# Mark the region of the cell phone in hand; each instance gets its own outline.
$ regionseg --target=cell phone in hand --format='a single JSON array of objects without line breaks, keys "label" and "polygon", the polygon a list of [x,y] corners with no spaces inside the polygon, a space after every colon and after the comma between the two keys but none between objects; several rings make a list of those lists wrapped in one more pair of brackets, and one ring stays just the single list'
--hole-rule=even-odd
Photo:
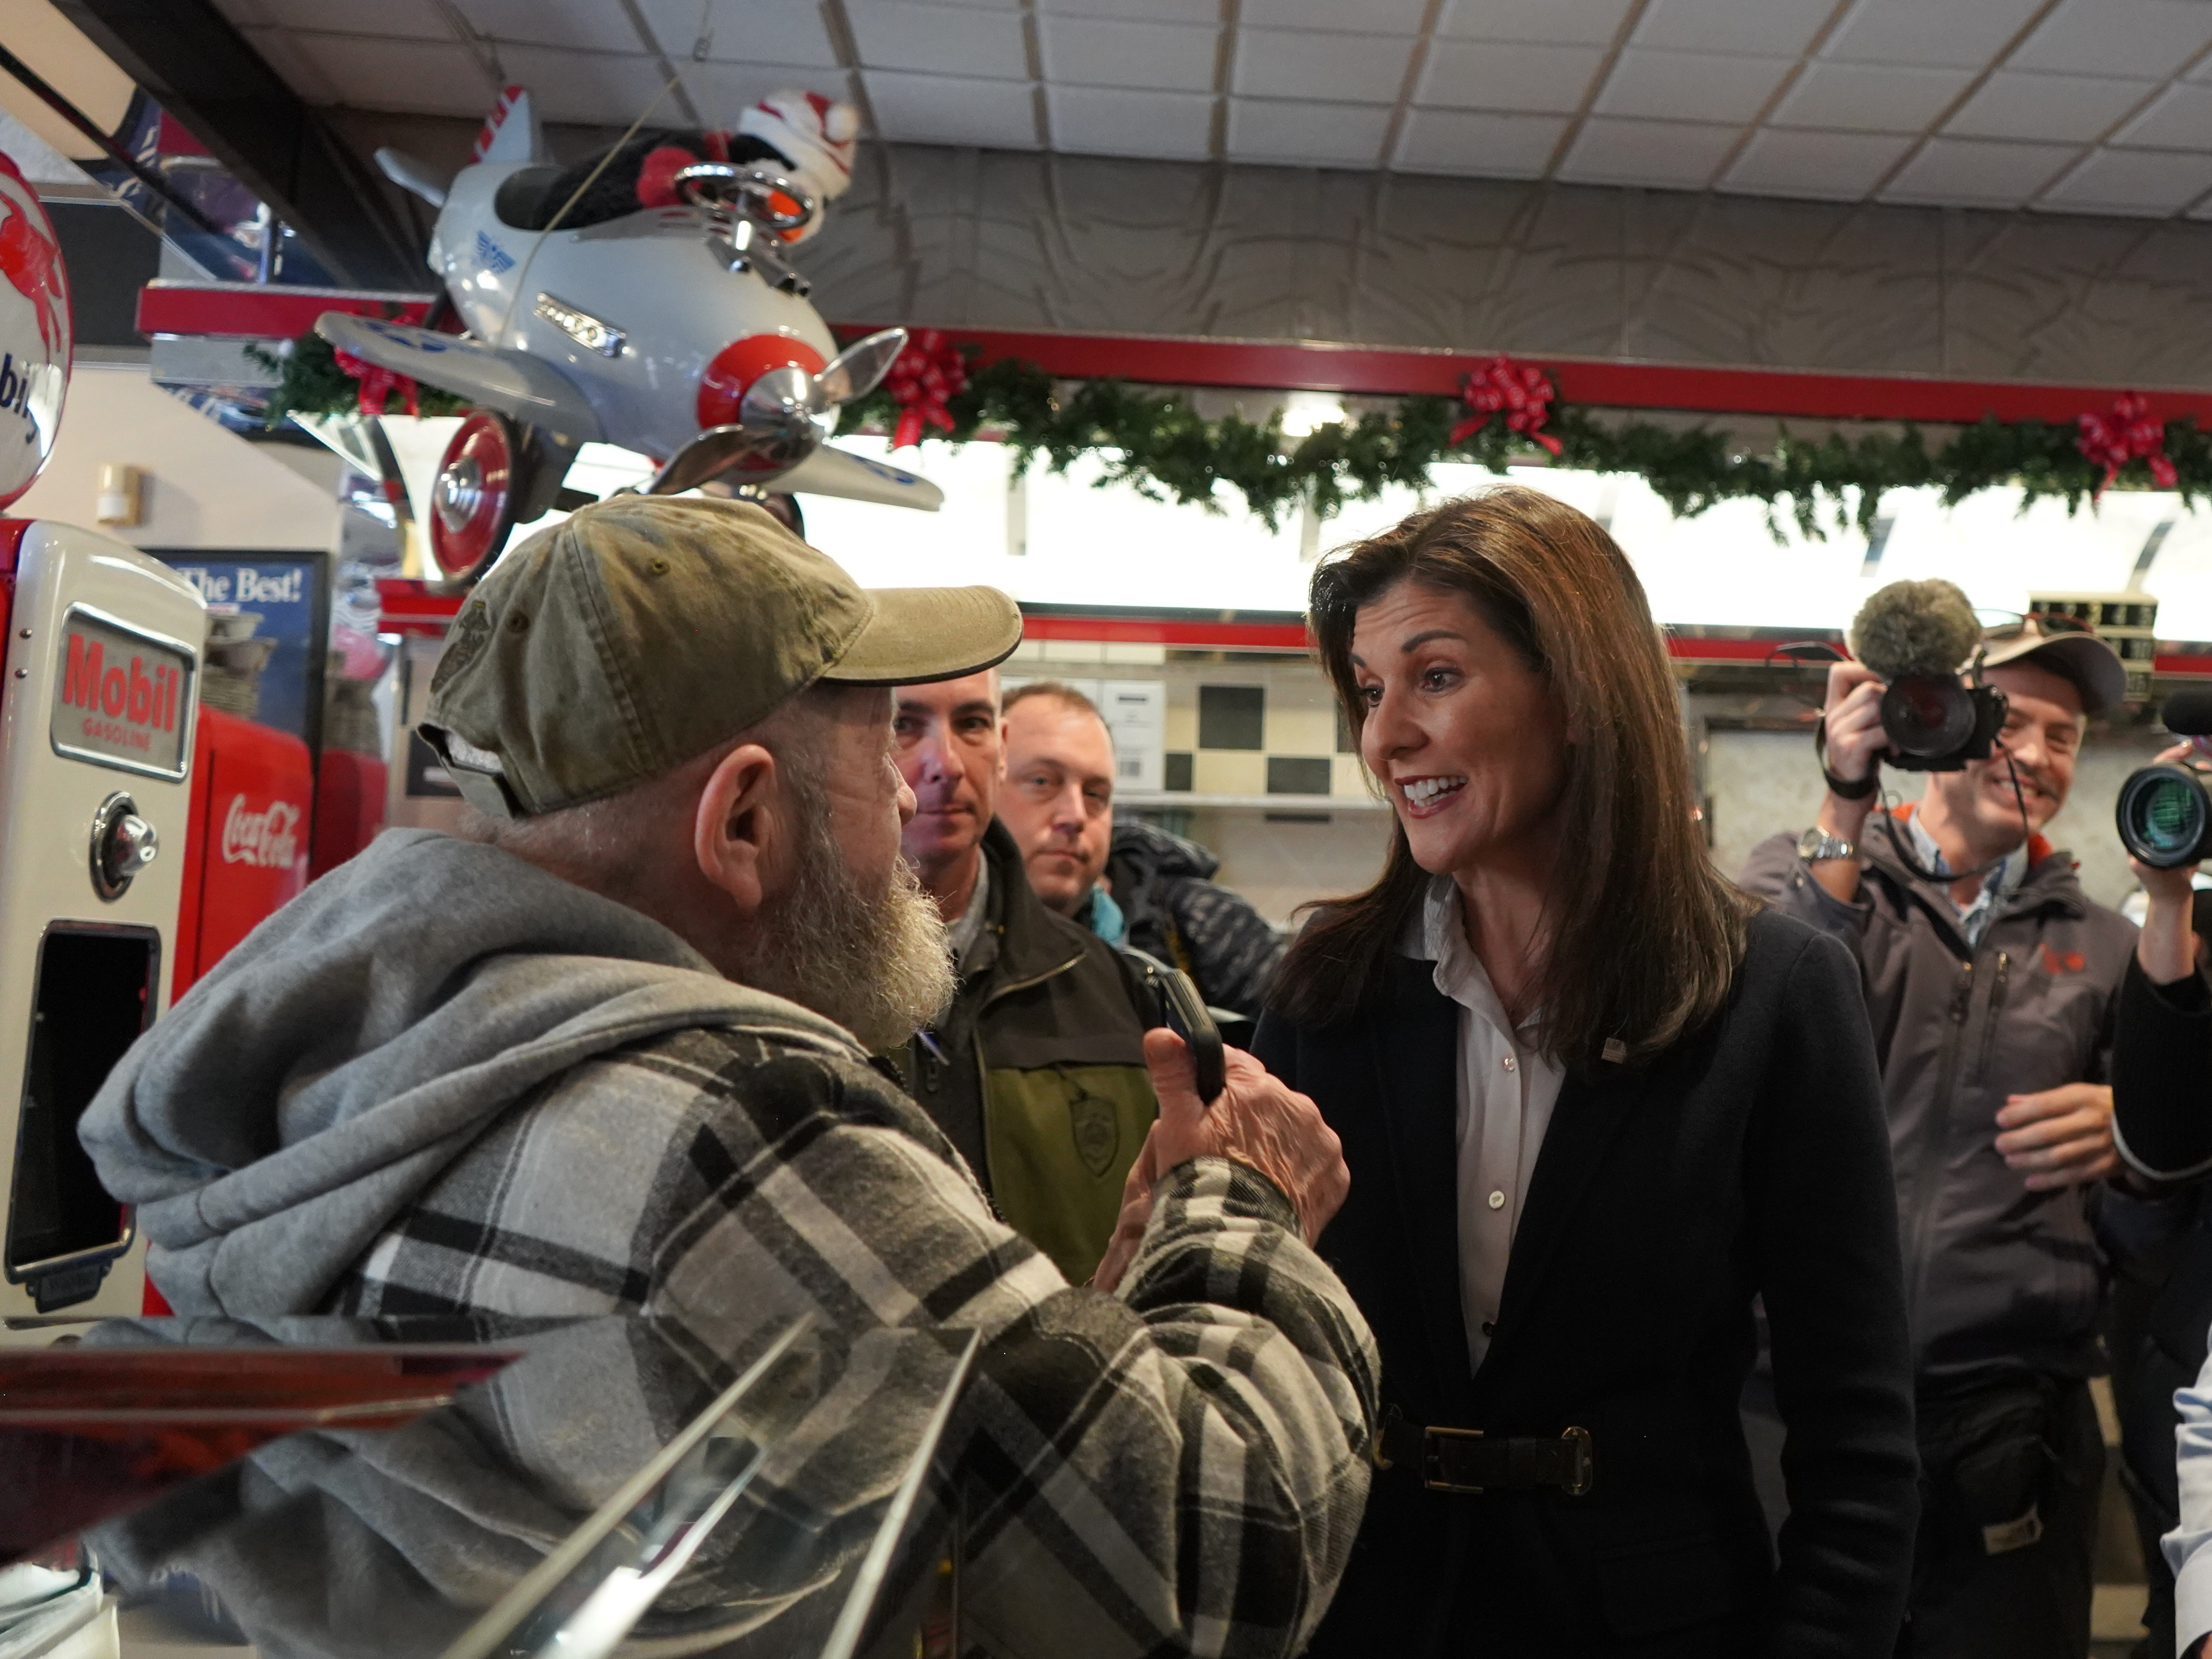
[{"label": "cell phone in hand", "polygon": [[1229,1084],[1228,1063],[1221,1055],[1221,1027],[1216,1024],[1190,975],[1143,951],[1129,951],[1144,968],[1144,976],[1160,1007],[1156,1019],[1190,1046],[1190,1066],[1199,1085],[1199,1098],[1212,1107]]}]

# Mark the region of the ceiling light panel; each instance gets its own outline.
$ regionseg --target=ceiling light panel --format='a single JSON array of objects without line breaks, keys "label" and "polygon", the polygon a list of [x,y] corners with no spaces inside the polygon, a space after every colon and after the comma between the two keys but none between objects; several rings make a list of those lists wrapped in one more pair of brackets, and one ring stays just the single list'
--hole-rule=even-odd
[{"label": "ceiling light panel", "polygon": [[[705,15],[708,60],[741,64],[761,63],[830,68],[840,64],[823,21],[821,7],[811,0],[713,0]],[[637,0],[640,10],[662,48],[673,60],[687,60],[702,33],[700,0]]]},{"label": "ceiling light panel", "polygon": [[2133,147],[2187,149],[2212,149],[2212,88],[2183,83],[2168,88],[2144,112],[2114,137],[2113,143]]},{"label": "ceiling light panel", "polygon": [[1985,68],[2033,15],[2041,0],[1861,0],[1825,44],[1821,57],[1832,60],[1978,70]]},{"label": "ceiling light panel", "polygon": [[1741,131],[1739,126],[1594,117],[1587,120],[1559,172],[1559,178],[1577,182],[1644,185],[1664,188],[1703,189]]},{"label": "ceiling light panel", "polygon": [[1532,43],[1608,46],[1616,39],[1631,0],[1446,0],[1435,31],[1439,37]]},{"label": "ceiling light panel", "polygon": [[1585,46],[1564,47],[1453,40],[1431,42],[1417,90],[1416,100],[1424,106],[1523,112],[1571,113],[1578,110],[1606,57],[1601,49]]},{"label": "ceiling light panel", "polygon": [[1214,100],[1210,95],[1184,93],[1154,93],[1084,87],[1054,86],[1048,91],[1054,149],[1072,153],[1175,160],[1203,160],[1208,155]]},{"label": "ceiling light panel", "polygon": [[1882,199],[1908,203],[2008,207],[2022,204],[2080,153],[2077,145],[2010,143],[1946,137],[1930,140],[1883,192]]},{"label": "ceiling light panel", "polygon": [[1037,19],[1044,72],[1051,82],[1087,86],[1142,88],[1152,91],[1210,91],[1213,85],[1219,34],[1218,28],[1053,14]]},{"label": "ceiling light panel", "polygon": [[1269,100],[1237,98],[1230,100],[1226,144],[1231,160],[1370,168],[1379,164],[1381,145],[1389,125],[1389,111],[1382,106]]},{"label": "ceiling light panel", "polygon": [[1040,148],[1030,85],[1020,82],[916,74],[870,68],[862,74],[882,137],[893,141],[1025,149]]},{"label": "ceiling light panel", "polygon": [[2096,152],[2037,200],[2038,206],[2077,212],[2136,216],[2172,214],[2212,191],[2212,156],[2147,151],[2107,150]]},{"label": "ceiling light panel", "polygon": [[1306,99],[1337,102],[1388,104],[1395,102],[1403,86],[1413,44],[1410,38],[1346,34],[1246,27],[1239,27],[1231,86],[1237,94],[1255,97]]},{"label": "ceiling light panel", "polygon": [[1832,0],[1652,0],[1637,27],[1632,44],[1646,47],[1759,56],[1797,57],[1835,7]]},{"label": "ceiling light panel", "polygon": [[1415,108],[1408,115],[1393,166],[1407,172],[1512,179],[1536,179],[1541,174],[1569,124],[1566,117]]},{"label": "ceiling light panel", "polygon": [[1909,136],[1764,130],[1757,133],[1717,186],[1722,190],[1745,193],[1837,200],[1861,200],[1905,154],[1913,141]]},{"label": "ceiling light panel", "polygon": [[2065,0],[2009,58],[2008,68],[2077,74],[2167,78],[2212,40],[2212,7],[2201,0]]},{"label": "ceiling light panel", "polygon": [[2082,76],[2063,76],[2001,71],[1992,75],[1946,125],[1946,136],[2039,141],[2094,139],[2103,134],[2154,90],[2148,82]]},{"label": "ceiling light panel", "polygon": [[1759,112],[1792,65],[1792,61],[1638,48],[1623,52],[1594,107],[1607,115],[1668,119],[1694,117],[1711,121],[1748,122]]},{"label": "ceiling light panel", "polygon": [[934,72],[951,76],[1026,80],[1030,71],[1019,15],[994,8],[913,3],[913,0],[846,0],[846,9],[864,65],[891,70]]},{"label": "ceiling light panel", "polygon": [[1805,68],[1770,118],[1774,125],[1851,131],[1917,134],[1925,131],[1972,81],[1972,71],[1959,69],[1911,70],[1894,66],[1815,61]]}]

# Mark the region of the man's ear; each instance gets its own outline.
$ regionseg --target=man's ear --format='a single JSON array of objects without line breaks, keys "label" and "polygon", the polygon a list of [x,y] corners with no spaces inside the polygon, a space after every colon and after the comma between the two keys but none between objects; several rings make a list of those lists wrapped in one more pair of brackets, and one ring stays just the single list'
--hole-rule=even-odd
[{"label": "man's ear", "polygon": [[772,880],[771,867],[782,854],[777,839],[791,829],[780,809],[786,805],[774,755],[760,744],[744,744],[732,750],[711,772],[698,797],[694,825],[694,849],[698,868],[708,881],[729,895],[741,916],[750,918],[760,909]]}]

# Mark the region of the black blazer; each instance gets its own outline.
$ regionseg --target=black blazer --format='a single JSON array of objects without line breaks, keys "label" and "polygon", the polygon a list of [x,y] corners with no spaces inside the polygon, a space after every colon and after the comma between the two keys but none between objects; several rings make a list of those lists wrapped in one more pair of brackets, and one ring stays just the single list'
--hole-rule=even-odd
[{"label": "black blazer", "polygon": [[[1344,1143],[1352,1191],[1319,1245],[1367,1314],[1381,1348],[1384,1401],[1416,1423],[1546,1437],[1577,1425],[1593,1435],[1596,1484],[1580,1498],[1552,1490],[1462,1495],[1429,1492],[1405,1466],[1378,1472],[1348,1571],[1310,1655],[1771,1655],[1781,1659],[1888,1656],[1903,1613],[1917,1504],[1912,1392],[1894,1198],[1879,1078],[1855,968],[1844,949],[1797,921],[1766,911],[1752,918],[1747,954],[1724,1016],[1648,1066],[1566,1079],[1542,1145],[1511,1249],[1495,1334],[1480,1372],[1471,1374],[1459,1300],[1455,1189],[1458,1006],[1434,988],[1431,963],[1394,957],[1374,1007],[1322,1028],[1264,1018],[1255,1049],[1273,1073],[1314,1098]],[[1791,1511],[1776,1569],[1740,1423],[1739,1396],[1755,1352],[1754,1297],[1769,1321]]]}]

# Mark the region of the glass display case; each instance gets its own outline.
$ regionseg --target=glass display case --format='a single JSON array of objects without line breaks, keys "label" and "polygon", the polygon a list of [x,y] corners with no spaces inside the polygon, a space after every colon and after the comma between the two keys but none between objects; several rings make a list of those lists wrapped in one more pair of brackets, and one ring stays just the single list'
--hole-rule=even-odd
[{"label": "glass display case", "polygon": [[760,1331],[739,1354],[701,1354],[651,1321],[611,1317],[557,1322],[443,1320],[118,1321],[14,1328],[0,1358],[0,1659],[98,1659],[135,1653],[469,1659],[595,1659],[617,1653],[921,1659],[957,1651],[959,1504],[945,1451],[975,1344],[968,1334],[881,1330],[848,1342],[803,1322]]}]

